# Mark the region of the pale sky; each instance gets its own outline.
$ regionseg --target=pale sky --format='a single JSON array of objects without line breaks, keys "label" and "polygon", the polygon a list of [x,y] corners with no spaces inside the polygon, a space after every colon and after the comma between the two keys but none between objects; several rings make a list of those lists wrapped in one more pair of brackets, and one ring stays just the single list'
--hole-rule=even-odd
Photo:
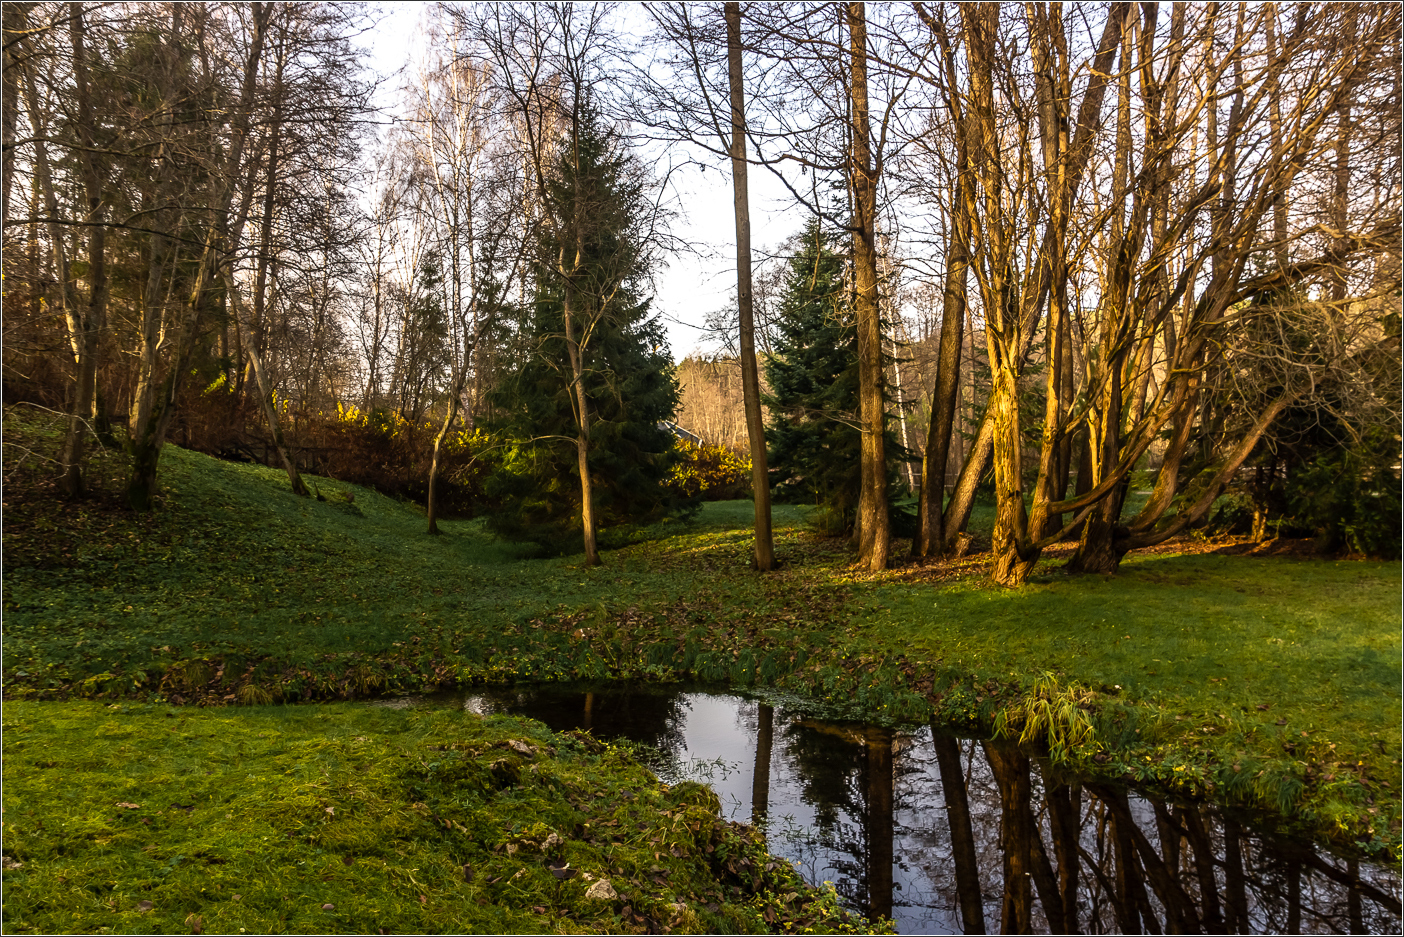
[{"label": "pale sky", "polygon": [[[730,165],[717,160],[704,171],[689,167],[672,175],[679,216],[673,232],[693,244],[697,254],[676,255],[656,276],[658,291],[652,308],[664,318],[674,359],[678,361],[704,341],[702,327],[706,314],[726,306],[735,286],[735,240]],[[400,69],[422,45],[421,16],[430,3],[371,3],[372,13],[380,22],[361,39],[369,51],[372,68],[384,75]],[[763,168],[753,167],[749,180],[753,250],[757,262],[763,250],[775,246],[802,227],[805,215],[790,202],[782,186]],[[387,81],[381,105],[390,106],[398,80]],[[626,3],[622,13],[628,18],[633,12]],[[679,163],[687,156],[676,156]]]}]

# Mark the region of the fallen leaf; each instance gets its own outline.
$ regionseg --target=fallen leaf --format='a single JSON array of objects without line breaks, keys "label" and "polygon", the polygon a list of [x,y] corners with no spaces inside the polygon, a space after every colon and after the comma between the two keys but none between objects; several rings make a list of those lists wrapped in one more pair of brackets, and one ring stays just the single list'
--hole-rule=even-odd
[{"label": "fallen leaf", "polygon": [[195,914],[187,915],[185,922],[191,929],[191,933],[197,935],[203,934],[203,919]]},{"label": "fallen leaf", "polygon": [[612,900],[618,897],[615,890],[607,879],[600,879],[591,886],[585,893],[586,898],[598,900]]},{"label": "fallen leaf", "polygon": [[152,910],[154,907],[154,903],[149,900],[141,900],[137,906],[138,910],[143,912]]},{"label": "fallen leaf", "polygon": [[335,808],[330,806],[325,808],[325,812],[334,816],[335,812]]},{"label": "fallen leaf", "polygon": [[140,804],[124,802],[118,802],[115,806],[128,809],[140,809]]}]

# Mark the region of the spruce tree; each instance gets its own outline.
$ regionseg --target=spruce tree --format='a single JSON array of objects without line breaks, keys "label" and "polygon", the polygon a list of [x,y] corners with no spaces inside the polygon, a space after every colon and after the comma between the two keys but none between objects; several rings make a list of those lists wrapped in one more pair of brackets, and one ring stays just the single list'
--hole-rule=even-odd
[{"label": "spruce tree", "polygon": [[488,528],[505,539],[534,542],[548,552],[568,552],[582,547],[580,478],[575,443],[578,425],[564,325],[563,284],[553,265],[563,249],[584,254],[574,283],[589,426],[589,466],[595,514],[602,536],[627,525],[647,524],[694,508],[663,485],[676,459],[673,434],[660,424],[673,419],[679,396],[664,331],[643,295],[648,264],[640,226],[650,210],[640,165],[588,111],[572,152],[558,152],[549,210],[565,213],[584,203],[588,226],[556,225],[541,240],[534,301],[526,309],[518,334],[520,352],[492,394],[496,433],[505,441],[499,464],[485,485],[496,506],[487,516]]},{"label": "spruce tree", "polygon": [[[772,415],[767,431],[772,482],[776,500],[817,505],[819,526],[834,532],[851,532],[855,521],[861,489],[857,328],[845,275],[845,260],[816,221],[805,228],[798,253],[791,259],[780,306],[774,351],[764,367],[770,392],[764,400]],[[897,467],[909,456],[890,426],[885,430],[890,493],[898,489]],[[894,527],[901,527],[906,518],[893,513]]]}]

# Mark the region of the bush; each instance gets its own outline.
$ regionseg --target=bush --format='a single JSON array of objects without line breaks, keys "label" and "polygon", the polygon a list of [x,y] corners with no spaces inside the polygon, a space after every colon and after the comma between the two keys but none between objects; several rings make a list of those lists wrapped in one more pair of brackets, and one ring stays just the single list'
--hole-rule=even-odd
[{"label": "bush", "polygon": [[720,445],[697,444],[680,437],[674,446],[682,458],[674,465],[665,485],[685,498],[699,498],[704,501],[733,500],[752,496],[751,476],[752,462],[748,455]]}]

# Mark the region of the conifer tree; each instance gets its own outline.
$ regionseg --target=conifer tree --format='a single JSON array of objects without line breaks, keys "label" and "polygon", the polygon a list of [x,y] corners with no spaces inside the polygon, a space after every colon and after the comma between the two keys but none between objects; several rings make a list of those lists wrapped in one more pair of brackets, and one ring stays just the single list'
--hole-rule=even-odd
[{"label": "conifer tree", "polygon": [[[767,434],[773,487],[777,500],[816,504],[821,510],[819,524],[834,532],[853,530],[861,492],[861,440],[856,320],[844,274],[845,261],[817,222],[811,222],[803,233],[799,252],[791,259],[781,302],[774,352],[764,367],[771,393],[764,400],[772,415]],[[890,426],[885,432],[890,493],[897,491],[896,466],[908,456]],[[906,518],[893,515],[899,525]]]},{"label": "conifer tree", "polygon": [[[651,210],[644,187],[642,168],[593,114],[588,113],[577,136],[558,155],[548,209],[568,218],[588,217],[590,223],[577,231],[574,223],[542,227],[545,232],[561,232],[570,239],[566,249],[582,253],[572,285],[577,314],[590,446],[588,458],[595,518],[601,530],[655,521],[689,507],[663,485],[676,458],[672,433],[661,425],[673,418],[679,397],[663,327],[649,312],[650,301],[642,296],[649,261],[640,228]],[[555,553],[582,546],[580,478],[575,444],[580,413],[573,397],[562,280],[551,267],[562,247],[550,233],[542,235],[534,302],[525,310],[519,333],[520,353],[492,394],[493,407],[500,415],[493,428],[506,442],[499,465],[487,482],[487,492],[499,506],[487,518],[489,529],[505,539],[534,542]]]}]

